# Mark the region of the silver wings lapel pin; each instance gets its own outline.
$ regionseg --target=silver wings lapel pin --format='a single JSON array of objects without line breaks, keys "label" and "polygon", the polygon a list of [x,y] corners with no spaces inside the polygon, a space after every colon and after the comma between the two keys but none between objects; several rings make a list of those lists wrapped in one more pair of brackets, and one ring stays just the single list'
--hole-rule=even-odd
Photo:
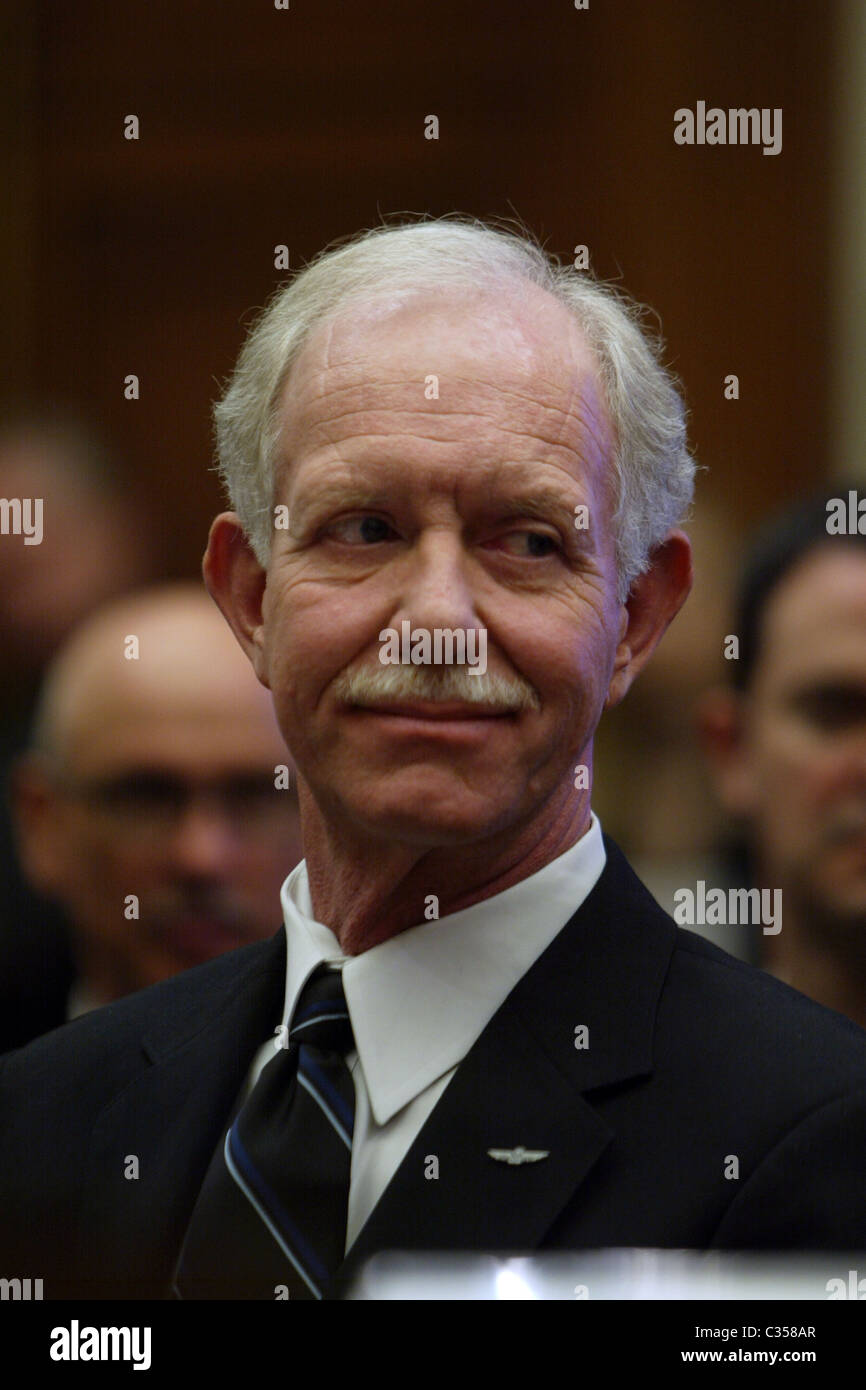
[{"label": "silver wings lapel pin", "polygon": [[506,1163],[511,1166],[537,1162],[549,1156],[549,1151],[528,1149],[520,1144],[513,1149],[495,1148],[487,1150],[488,1156],[497,1161]]}]

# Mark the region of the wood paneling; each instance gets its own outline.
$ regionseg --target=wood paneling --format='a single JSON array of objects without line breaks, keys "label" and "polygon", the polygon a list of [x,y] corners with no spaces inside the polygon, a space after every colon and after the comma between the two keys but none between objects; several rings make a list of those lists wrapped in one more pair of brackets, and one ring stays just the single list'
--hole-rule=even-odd
[{"label": "wood paneling", "polygon": [[[7,320],[27,350],[13,353],[19,385],[78,400],[163,508],[166,562],[175,570],[195,568],[218,493],[210,466],[210,402],[239,349],[243,318],[276,284],[271,248],[285,241],[295,265],[331,240],[398,210],[519,215],[563,255],[578,241],[589,244],[594,267],[657,308],[690,401],[696,451],[711,470],[700,486],[716,496],[728,495],[736,527],[827,470],[827,273],[835,2],[812,7],[783,0],[666,0],[653,4],[592,1],[584,13],[567,3],[337,3],[333,0],[292,0],[288,12],[242,0],[151,0],[139,6],[106,6],[102,0],[70,0],[62,6],[23,7],[35,27],[34,71],[16,87],[37,194],[34,217],[26,213],[28,170],[18,167],[22,211],[2,243],[17,267]],[[673,111],[702,99],[722,106],[783,107],[784,151],[773,158],[754,148],[681,148],[673,142]],[[141,401],[123,401],[122,377],[133,370],[142,378]],[[740,376],[741,401],[725,402],[721,380],[730,371]],[[141,139],[125,142],[121,123],[128,112],[140,117]],[[440,141],[423,139],[423,117],[434,111],[440,118]]]}]

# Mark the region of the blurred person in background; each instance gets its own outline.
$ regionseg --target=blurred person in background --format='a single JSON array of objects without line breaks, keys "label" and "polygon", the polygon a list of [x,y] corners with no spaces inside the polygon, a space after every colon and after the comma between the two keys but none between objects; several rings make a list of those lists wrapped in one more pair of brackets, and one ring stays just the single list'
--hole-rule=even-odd
[{"label": "blurred person in background", "polygon": [[830,496],[847,499],[850,489],[842,484],[776,518],[758,537],[744,570],[733,631],[739,638],[739,659],[730,663],[731,686],[707,692],[699,711],[700,734],[722,804],[743,828],[745,855],[732,843],[730,876],[763,888],[782,890],[782,930],[767,935],[754,927],[750,951],[773,975],[866,1027],[866,533],[828,533],[835,510]]},{"label": "blurred person in background", "polygon": [[14,769],[11,788],[25,874],[41,891],[62,904],[71,922],[77,975],[66,1012],[70,1018],[236,947],[272,934],[280,926],[279,886],[302,855],[294,774],[267,692],[260,686],[216,606],[200,584],[178,584],[133,594],[100,611],[74,632],[49,667],[37,711],[31,748]]},{"label": "blurred person in background", "polygon": [[141,505],[99,439],[74,414],[49,405],[24,411],[7,412],[0,423],[0,495],[13,505],[27,501],[32,511],[40,502],[40,531],[29,540],[10,529],[0,537],[0,884],[0,1051],[19,1045],[62,1022],[74,971],[68,927],[61,909],[33,891],[19,872],[8,805],[8,770],[26,743],[34,701],[45,666],[69,630],[103,602],[146,581],[152,569]]},{"label": "blurred person in background", "polygon": [[29,708],[46,663],[70,629],[92,610],[121,591],[140,584],[150,564],[141,539],[143,530],[138,503],[126,489],[103,444],[79,421],[45,414],[10,420],[0,427],[0,495],[5,498],[42,499],[43,531],[37,544],[25,544],[21,536],[3,535],[0,547],[0,666],[3,672],[3,716],[9,715],[11,698]]}]

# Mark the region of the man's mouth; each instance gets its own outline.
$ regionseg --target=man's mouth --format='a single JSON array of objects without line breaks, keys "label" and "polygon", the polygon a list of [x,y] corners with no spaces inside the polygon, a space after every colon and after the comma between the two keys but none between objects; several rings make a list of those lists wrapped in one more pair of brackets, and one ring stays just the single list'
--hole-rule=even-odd
[{"label": "man's mouth", "polygon": [[365,712],[401,717],[437,721],[472,720],[508,717],[516,712],[480,703],[450,701],[446,702],[414,700],[395,700],[352,706]]}]

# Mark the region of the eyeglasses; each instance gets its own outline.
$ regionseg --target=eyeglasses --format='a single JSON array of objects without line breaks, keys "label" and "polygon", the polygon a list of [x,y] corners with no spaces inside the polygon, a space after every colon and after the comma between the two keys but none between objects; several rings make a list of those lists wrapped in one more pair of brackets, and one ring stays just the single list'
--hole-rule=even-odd
[{"label": "eyeglasses", "polygon": [[194,801],[210,803],[237,834],[251,836],[283,827],[291,810],[298,808],[295,788],[278,788],[270,774],[239,774],[215,780],[188,780],[164,773],[138,772],[131,774],[89,781],[63,781],[63,789],[66,794],[83,803],[90,811],[106,820],[120,833],[135,832],[157,837],[173,834]]}]

